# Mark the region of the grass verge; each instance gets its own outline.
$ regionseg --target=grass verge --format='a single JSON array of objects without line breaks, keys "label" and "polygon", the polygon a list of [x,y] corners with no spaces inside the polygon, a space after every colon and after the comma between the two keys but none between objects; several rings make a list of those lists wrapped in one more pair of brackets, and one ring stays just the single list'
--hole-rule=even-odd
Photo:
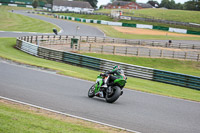
[{"label": "grass verge", "polygon": [[[89,69],[79,67],[66,64],[43,59],[32,56],[25,53],[14,48],[12,47],[14,47],[16,43],[16,39],[14,38],[0,38],[0,57],[12,60],[18,62],[27,64],[55,70],[60,74],[61,74],[74,77],[92,81],[95,81],[97,76],[100,72],[91,70]],[[176,86],[157,82],[135,78],[128,77],[128,82],[126,88],[142,91],[157,94],[174,97],[191,100],[200,102],[200,91],[195,90],[183,87]]]},{"label": "grass verge", "polygon": [[125,133],[127,132],[97,124],[89,122],[86,122],[82,120],[76,119],[63,115],[61,115],[47,111],[36,108],[7,101],[0,99],[0,132],[5,133],[16,133],[45,133],[49,132],[54,133],[103,133]]},{"label": "grass verge", "polygon": [[41,20],[32,18],[18,14],[13,13],[8,11],[13,9],[16,10],[27,10],[27,8],[14,7],[4,6],[0,6],[0,30],[5,31],[14,31],[31,32],[49,33],[52,33],[52,29],[54,28],[58,29],[59,32],[60,28],[55,25],[52,24]]},{"label": "grass verge", "polygon": [[168,59],[150,58],[140,57],[126,56],[114,55],[106,54],[88,53],[80,53],[82,54],[99,58],[108,59],[106,60],[111,60],[119,62],[123,62],[124,63],[136,65],[153,68],[162,70],[169,71],[186,74],[200,77],[200,62],[194,61],[188,61],[172,59]]}]

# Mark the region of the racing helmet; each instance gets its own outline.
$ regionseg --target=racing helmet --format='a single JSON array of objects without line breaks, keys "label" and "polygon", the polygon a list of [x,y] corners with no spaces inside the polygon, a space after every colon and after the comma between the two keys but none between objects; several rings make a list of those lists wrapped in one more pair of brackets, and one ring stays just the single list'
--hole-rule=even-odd
[{"label": "racing helmet", "polygon": [[117,65],[113,67],[113,70],[120,70],[121,69],[119,65]]}]

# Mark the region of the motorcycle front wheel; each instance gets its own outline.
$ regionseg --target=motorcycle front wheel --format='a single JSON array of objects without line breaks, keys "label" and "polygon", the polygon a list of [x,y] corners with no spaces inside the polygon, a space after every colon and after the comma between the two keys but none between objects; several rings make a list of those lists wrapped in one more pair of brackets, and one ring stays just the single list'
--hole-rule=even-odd
[{"label": "motorcycle front wheel", "polygon": [[93,85],[88,91],[88,96],[89,98],[93,98],[95,95],[95,87],[94,86],[96,85]]},{"label": "motorcycle front wheel", "polygon": [[111,95],[107,93],[106,96],[106,100],[108,103],[112,103],[116,101],[120,96],[121,95],[121,91],[120,87],[116,86],[114,86],[113,88],[112,86],[113,92]]}]

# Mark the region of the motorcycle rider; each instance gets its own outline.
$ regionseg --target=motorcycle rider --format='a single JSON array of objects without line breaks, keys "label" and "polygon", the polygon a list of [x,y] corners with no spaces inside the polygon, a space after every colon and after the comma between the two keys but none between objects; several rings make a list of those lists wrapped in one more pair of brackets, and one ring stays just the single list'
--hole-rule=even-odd
[{"label": "motorcycle rider", "polygon": [[108,75],[109,74],[110,74],[109,79],[105,79],[104,82],[104,84],[100,87],[105,88],[106,88],[114,83],[114,79],[115,80],[119,78],[121,78],[126,79],[126,75],[125,77],[124,72],[119,65],[116,65],[116,67],[115,65],[111,71],[108,71],[104,74],[100,74],[107,77]]},{"label": "motorcycle rider", "polygon": [[[105,73],[100,74],[100,75],[105,77],[103,80],[103,85],[100,87],[103,89],[108,87],[108,90],[111,91],[110,88],[111,90],[111,88],[107,86],[111,86],[113,85],[115,80],[119,78],[127,79],[126,78],[125,74],[124,76],[124,71],[119,67],[121,66],[116,65],[116,67],[115,65],[111,71],[108,71]],[[94,95],[98,96],[99,95],[100,97],[104,97],[104,95],[102,91],[100,91]],[[123,92],[123,90],[121,93],[122,96]],[[108,76],[109,74],[109,78],[107,78]]]}]

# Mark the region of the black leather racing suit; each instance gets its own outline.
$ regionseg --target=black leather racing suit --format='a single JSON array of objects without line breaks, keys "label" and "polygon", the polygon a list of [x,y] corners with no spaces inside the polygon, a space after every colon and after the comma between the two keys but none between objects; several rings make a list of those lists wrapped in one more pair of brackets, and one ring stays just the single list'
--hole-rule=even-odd
[{"label": "black leather racing suit", "polygon": [[113,81],[119,78],[124,78],[125,75],[124,74],[123,70],[120,69],[118,70],[107,71],[105,74],[113,74],[111,75],[110,76],[107,82],[108,85],[111,85],[115,82]]}]

